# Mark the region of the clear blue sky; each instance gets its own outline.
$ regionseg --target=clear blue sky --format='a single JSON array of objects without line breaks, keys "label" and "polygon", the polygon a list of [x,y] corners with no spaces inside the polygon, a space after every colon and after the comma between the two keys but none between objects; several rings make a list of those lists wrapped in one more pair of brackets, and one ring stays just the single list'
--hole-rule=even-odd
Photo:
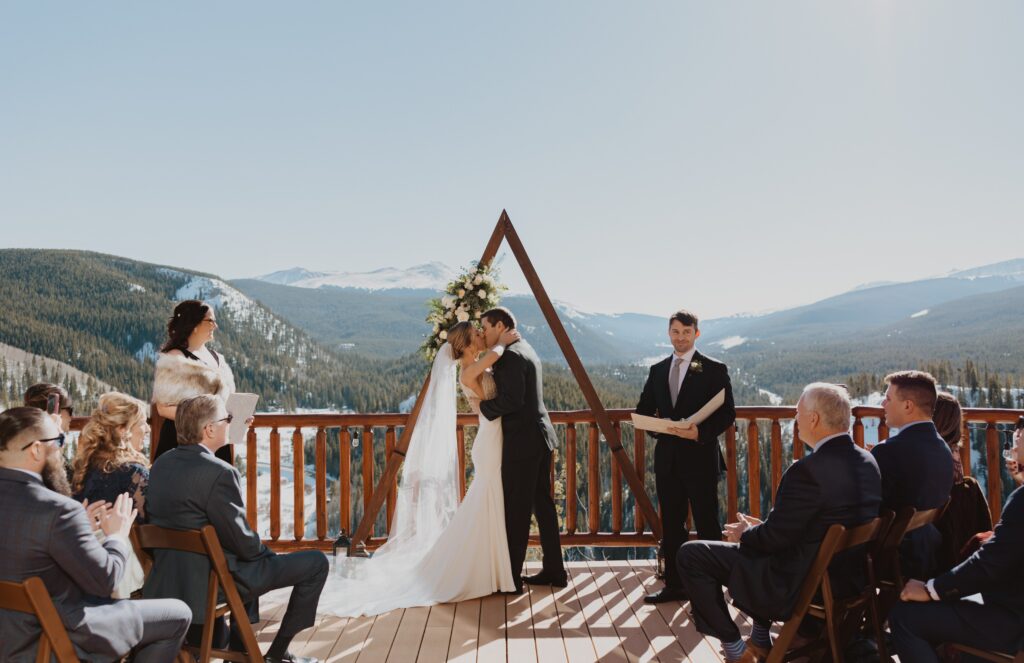
[{"label": "clear blue sky", "polygon": [[[440,260],[456,267],[477,258],[501,210],[507,208],[552,296],[592,310],[663,313],[685,304],[707,317],[805,303],[868,281],[911,279],[1023,255],[1024,3],[873,2],[522,2],[512,3],[8,2],[0,6],[0,246],[90,249],[241,278],[299,265],[313,269],[362,270]],[[516,270],[507,270],[511,285],[522,284]]]}]

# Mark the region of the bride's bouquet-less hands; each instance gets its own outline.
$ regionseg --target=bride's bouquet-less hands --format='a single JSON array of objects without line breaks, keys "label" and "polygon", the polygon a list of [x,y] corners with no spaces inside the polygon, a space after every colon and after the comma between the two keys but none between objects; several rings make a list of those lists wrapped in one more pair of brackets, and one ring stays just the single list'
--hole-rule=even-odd
[{"label": "bride's bouquet-less hands", "polygon": [[429,301],[430,312],[425,320],[433,327],[431,333],[427,335],[421,349],[428,361],[433,361],[439,348],[444,344],[451,327],[460,322],[479,320],[483,312],[498,305],[500,294],[508,289],[497,280],[497,272],[489,264],[483,265],[474,262],[447,285],[444,296]]}]

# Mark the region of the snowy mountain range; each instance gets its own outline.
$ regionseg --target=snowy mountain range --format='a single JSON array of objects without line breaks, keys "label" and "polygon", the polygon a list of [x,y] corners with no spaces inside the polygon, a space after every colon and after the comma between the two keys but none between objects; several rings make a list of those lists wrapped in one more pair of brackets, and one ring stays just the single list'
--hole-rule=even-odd
[{"label": "snowy mountain range", "polygon": [[326,287],[351,288],[371,291],[395,289],[420,289],[438,291],[443,290],[457,274],[456,270],[440,262],[431,262],[404,269],[387,267],[367,272],[317,272],[298,267],[256,277],[254,279],[274,284],[305,288],[319,288]]}]

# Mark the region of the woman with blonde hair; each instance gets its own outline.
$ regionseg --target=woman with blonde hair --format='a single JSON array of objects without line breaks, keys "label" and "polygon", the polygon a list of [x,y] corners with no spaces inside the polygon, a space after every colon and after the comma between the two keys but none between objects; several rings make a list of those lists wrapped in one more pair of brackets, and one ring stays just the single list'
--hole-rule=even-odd
[{"label": "woman with blonde hair", "polygon": [[[73,464],[72,490],[74,498],[94,505],[103,502],[113,505],[119,495],[126,493],[131,497],[138,512],[137,523],[145,520],[145,496],[149,478],[149,465],[147,457],[142,453],[143,443],[149,432],[147,417],[148,405],[124,393],[112,392],[101,396],[97,406],[78,438],[77,452]],[[144,576],[141,565],[133,554],[122,578],[113,594],[113,598],[129,598],[132,593],[142,587]]]}]

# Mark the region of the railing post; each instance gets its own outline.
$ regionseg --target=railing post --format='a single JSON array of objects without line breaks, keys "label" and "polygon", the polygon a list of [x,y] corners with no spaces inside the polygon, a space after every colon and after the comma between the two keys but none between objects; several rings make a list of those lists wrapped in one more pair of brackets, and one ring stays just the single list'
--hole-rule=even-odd
[{"label": "railing post", "polygon": [[318,540],[322,541],[326,539],[328,525],[326,467],[327,458],[326,431],[325,427],[319,426],[316,435],[315,460],[316,492],[316,514],[317,536]]},{"label": "railing post", "polygon": [[257,438],[255,428],[251,425],[246,434],[246,505],[247,519],[252,530],[258,532],[258,512],[257,508],[258,496]]},{"label": "railing post", "polygon": [[271,491],[270,498],[270,536],[273,541],[277,541],[280,537],[281,497],[280,493],[281,471],[281,459],[280,434],[276,426],[271,429],[270,438],[270,485]]},{"label": "railing post", "polygon": [[861,416],[856,415],[854,419],[852,430],[854,442],[858,447],[863,448],[865,447],[865,442],[864,425]]},{"label": "railing post", "polygon": [[[397,482],[393,482],[389,485],[386,506],[386,529],[389,536],[390,535],[397,499]],[[395,441],[395,430],[393,426],[387,426],[385,430],[385,463],[391,457],[394,451]]]},{"label": "railing post", "polygon": [[799,431],[798,421],[794,418],[793,423],[793,456],[794,462],[803,458],[804,452],[804,444],[800,438]]},{"label": "railing post", "polygon": [[750,515],[760,519],[760,464],[759,431],[756,418],[751,418],[748,423],[747,431],[748,443],[748,473],[749,503]]},{"label": "railing post", "polygon": [[[642,483],[646,488],[646,478],[647,474],[646,469],[646,433],[642,430],[638,430],[634,428],[633,436],[634,442],[634,465]],[[635,533],[642,534],[645,528],[644,517],[643,511],[638,500],[634,498],[634,511]]]},{"label": "railing post", "polygon": [[778,417],[772,417],[770,434],[771,454],[772,503],[774,506],[775,500],[775,495],[778,489],[782,474],[782,450],[781,427]]},{"label": "railing post", "polygon": [[[362,449],[363,499],[363,507],[364,519],[366,516],[367,508],[372,498],[375,485],[374,472],[375,459],[374,458],[374,439],[372,426],[364,425],[362,433]],[[369,533],[367,539],[372,538],[375,531],[375,523],[371,523]]]},{"label": "railing post", "polygon": [[969,423],[967,417],[963,415],[962,424],[962,429],[960,447],[961,458],[964,476],[967,477],[972,475],[971,460],[971,433]]},{"label": "railing post", "polygon": [[300,541],[304,538],[305,526],[304,501],[304,440],[301,428],[296,427],[292,435],[293,451],[293,537],[295,541]]},{"label": "railing post", "polygon": [[998,431],[994,422],[990,420],[986,422],[986,441],[988,470],[988,500],[993,523],[997,522],[1001,513],[1002,502],[1001,453]]},{"label": "railing post", "polygon": [[727,472],[726,476],[727,484],[727,512],[728,522],[733,523],[738,521],[738,480],[737,447],[736,441],[737,435],[737,430],[734,423],[726,430],[726,452]]},{"label": "railing post", "polygon": [[570,421],[566,426],[566,533],[570,535],[575,534],[577,527],[577,479],[576,475],[577,467],[576,459],[577,449],[576,425]]},{"label": "railing post", "polygon": [[599,431],[596,423],[590,422],[589,427],[588,452],[588,519],[589,533],[596,534],[600,528],[600,485],[599,462]]},{"label": "railing post", "polygon": [[351,471],[351,434],[347,426],[342,425],[339,431],[339,491],[340,495],[339,504],[339,517],[341,529],[347,533],[351,533],[351,488],[352,484]]},{"label": "railing post", "polygon": [[[613,534],[617,534],[621,533],[623,516],[622,509],[623,504],[622,485],[618,459],[614,453],[611,456],[611,488],[612,522],[611,528]],[[621,431],[618,422],[614,422],[613,427],[621,441]]]}]

